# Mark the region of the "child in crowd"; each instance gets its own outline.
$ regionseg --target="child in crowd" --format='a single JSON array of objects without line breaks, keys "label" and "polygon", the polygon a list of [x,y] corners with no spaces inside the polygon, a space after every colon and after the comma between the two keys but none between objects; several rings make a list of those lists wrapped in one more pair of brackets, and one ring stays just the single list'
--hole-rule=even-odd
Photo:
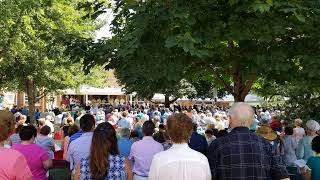
[{"label": "child in crowd", "polygon": [[45,125],[40,130],[40,134],[36,137],[35,142],[38,145],[42,147],[48,152],[49,156],[50,159],[54,159],[55,144],[53,138],[49,137],[50,131],[51,133],[51,128],[49,126]]}]

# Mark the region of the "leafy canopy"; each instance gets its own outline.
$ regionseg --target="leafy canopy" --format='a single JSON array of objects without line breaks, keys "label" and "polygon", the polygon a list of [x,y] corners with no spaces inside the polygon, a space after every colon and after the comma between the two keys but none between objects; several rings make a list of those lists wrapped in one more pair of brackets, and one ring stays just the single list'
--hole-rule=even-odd
[{"label": "leafy canopy", "polygon": [[[320,1],[278,0],[199,0],[195,1],[175,0],[166,0],[162,1],[152,0],[142,1],[120,0],[115,3],[114,12],[115,16],[112,26],[113,38],[87,46],[91,58],[85,58],[85,64],[89,67],[95,64],[108,64],[107,68],[115,68],[116,75],[120,82],[131,91],[137,91],[146,94],[157,92],[165,92],[169,89],[176,90],[181,80],[185,79],[196,86],[208,80],[206,87],[214,86],[219,89],[223,89],[234,96],[236,101],[243,101],[245,97],[253,87],[257,87],[261,80],[283,86],[288,82],[293,82],[299,75],[306,76],[317,76],[317,72],[309,67],[318,67],[319,38],[318,34],[320,5]],[[304,73],[306,69],[310,69],[309,73]]]}]

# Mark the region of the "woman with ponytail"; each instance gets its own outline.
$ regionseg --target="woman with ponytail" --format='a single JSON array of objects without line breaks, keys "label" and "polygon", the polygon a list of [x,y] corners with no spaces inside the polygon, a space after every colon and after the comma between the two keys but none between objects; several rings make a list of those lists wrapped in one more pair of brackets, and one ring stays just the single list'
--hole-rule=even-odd
[{"label": "woman with ponytail", "polygon": [[111,179],[116,180],[132,180],[133,176],[129,161],[123,156],[119,155],[119,152],[117,144],[116,132],[112,125],[108,123],[101,123],[96,128],[93,135],[91,149],[89,158],[83,159],[78,164],[76,168],[75,176],[74,180],[92,180],[90,179],[99,180],[107,180]]}]

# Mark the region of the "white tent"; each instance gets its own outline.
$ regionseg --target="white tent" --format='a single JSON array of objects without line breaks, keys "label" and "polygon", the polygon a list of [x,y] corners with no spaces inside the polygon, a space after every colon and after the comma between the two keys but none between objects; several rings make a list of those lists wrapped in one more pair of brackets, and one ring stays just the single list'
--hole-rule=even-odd
[{"label": "white tent", "polygon": [[67,89],[60,91],[63,93],[69,95],[125,95],[125,93],[120,86],[119,88],[111,87],[98,88],[87,86],[82,86],[81,85],[79,93],[78,91],[77,93],[75,89]]}]

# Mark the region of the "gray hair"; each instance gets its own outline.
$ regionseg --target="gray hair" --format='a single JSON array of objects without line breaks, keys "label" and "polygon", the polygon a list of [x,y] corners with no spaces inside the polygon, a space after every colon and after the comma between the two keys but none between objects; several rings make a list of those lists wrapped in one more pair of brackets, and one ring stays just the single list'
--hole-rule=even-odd
[{"label": "gray hair", "polygon": [[130,135],[131,133],[129,128],[121,128],[119,132],[120,137],[130,137]]},{"label": "gray hair", "polygon": [[153,121],[158,121],[158,123],[161,119],[161,117],[157,115],[153,117]]},{"label": "gray hair", "polygon": [[254,113],[253,108],[249,105],[243,102],[238,102],[240,103],[235,103],[230,109],[229,111],[229,115],[234,119],[238,126],[248,126],[249,123],[250,125],[254,118]]}]

